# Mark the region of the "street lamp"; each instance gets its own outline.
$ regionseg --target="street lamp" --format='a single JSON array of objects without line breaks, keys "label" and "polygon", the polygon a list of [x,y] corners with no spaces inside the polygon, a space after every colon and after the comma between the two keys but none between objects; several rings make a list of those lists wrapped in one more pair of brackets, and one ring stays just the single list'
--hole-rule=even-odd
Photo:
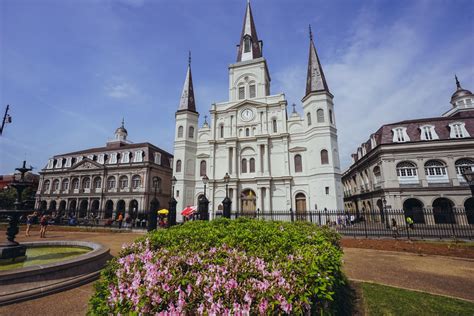
[{"label": "street lamp", "polygon": [[152,185],[154,189],[154,198],[151,204],[151,209],[149,212],[149,217],[147,230],[150,231],[155,230],[157,226],[157,210],[159,206],[159,203],[157,199],[157,191],[159,183],[159,181],[158,177],[153,177],[152,181]]},{"label": "street lamp", "polygon": [[470,168],[465,168],[462,173],[463,176],[469,186],[471,191],[471,194],[474,198],[474,171]]},{"label": "street lamp", "polygon": [[226,173],[224,177],[224,181],[226,186],[226,196],[222,203],[223,203],[223,216],[230,219],[231,215],[231,204],[232,202],[228,195],[228,184],[230,180],[230,177],[228,173]]},{"label": "street lamp", "polygon": [[209,179],[206,174],[202,177],[202,181],[204,185],[204,193],[202,197],[201,197],[199,201],[198,210],[200,215],[200,219],[203,220],[208,220],[209,218],[209,213],[208,209],[209,203],[208,199],[206,197],[206,186],[209,181]]},{"label": "street lamp", "polygon": [[383,205],[383,209],[385,216],[385,220],[386,228],[388,229],[390,228],[388,219],[386,207],[387,202],[384,196],[382,200]]},{"label": "street lamp", "polygon": [[174,175],[171,179],[172,190],[172,194],[169,202],[169,206],[168,221],[169,226],[172,226],[176,224],[176,208],[177,202],[175,198],[174,197],[174,190],[177,180],[175,176]]}]

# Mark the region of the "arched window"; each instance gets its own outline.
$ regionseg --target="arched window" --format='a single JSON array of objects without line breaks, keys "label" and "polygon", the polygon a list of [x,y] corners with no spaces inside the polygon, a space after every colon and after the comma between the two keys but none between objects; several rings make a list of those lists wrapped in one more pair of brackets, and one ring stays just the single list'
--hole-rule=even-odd
[{"label": "arched window", "polygon": [[250,129],[248,128],[246,128],[245,133],[247,137],[250,136]]},{"label": "arched window", "polygon": [[457,172],[458,177],[461,181],[465,181],[464,176],[463,178],[463,173],[467,171],[474,171],[474,160],[467,158],[462,158],[464,159],[460,159],[455,162],[456,174]]},{"label": "arched window", "polygon": [[224,138],[224,125],[221,124],[220,127],[220,138]]},{"label": "arched window", "polygon": [[177,160],[176,163],[176,172],[181,172],[182,163],[181,160]]},{"label": "arched window", "polygon": [[312,123],[311,118],[311,114],[309,111],[307,114],[307,122],[308,126],[311,126]]},{"label": "arched window", "polygon": [[43,188],[44,191],[48,191],[50,188],[50,182],[51,181],[48,180],[44,181]]},{"label": "arched window", "polygon": [[83,179],[82,184],[82,188],[87,189],[91,188],[90,187],[90,179],[91,178],[87,177]]},{"label": "arched window", "polygon": [[273,133],[277,133],[277,120],[275,119],[273,119],[272,122],[273,129]]},{"label": "arched window", "polygon": [[247,173],[247,161],[244,157],[244,159],[242,159],[241,164],[241,173]]},{"label": "arched window", "polygon": [[120,185],[120,189],[124,189],[128,187],[128,177],[126,176],[121,176],[119,180]]},{"label": "arched window", "polygon": [[446,165],[442,162],[438,160],[430,160],[425,163],[425,173],[427,181],[432,183],[436,183],[447,182],[449,181],[446,168]]},{"label": "arched window", "polygon": [[56,179],[53,181],[53,191],[58,191],[59,189],[59,181],[60,180]]},{"label": "arched window", "polygon": [[79,189],[79,180],[78,178],[74,178],[72,181],[72,188],[75,189]]},{"label": "arched window", "polygon": [[324,149],[323,150],[322,149],[320,153],[321,159],[321,163],[322,165],[329,164],[328,153],[328,151]]},{"label": "arched window", "polygon": [[332,110],[329,110],[329,119],[331,124],[333,124],[333,114]]},{"label": "arched window", "polygon": [[298,154],[294,156],[294,162],[295,168],[295,172],[302,172],[302,159],[301,155]]},{"label": "arched window", "polygon": [[100,177],[96,177],[95,179],[94,177],[94,188],[99,189],[101,188],[101,184],[102,180]]},{"label": "arched window", "polygon": [[381,181],[381,171],[379,166],[375,166],[373,170],[374,177],[375,183],[376,184],[380,183]]},{"label": "arched window", "polygon": [[114,189],[116,186],[116,180],[114,176],[110,176],[107,180],[107,188],[110,189]]},{"label": "arched window", "polygon": [[323,123],[324,121],[324,110],[322,109],[318,109],[317,112],[317,122],[319,123]]},{"label": "arched window", "polygon": [[192,138],[190,139],[194,138],[194,128],[195,127],[191,126],[189,128],[188,138]]},{"label": "arched window", "polygon": [[69,181],[68,179],[64,179],[62,183],[62,190],[67,191],[69,187]]},{"label": "arched window", "polygon": [[206,175],[207,173],[207,165],[205,160],[202,160],[200,163],[200,176],[202,177]]},{"label": "arched window", "polygon": [[138,175],[134,175],[132,178],[132,188],[135,189],[139,188],[141,185],[141,177]]},{"label": "arched window", "polygon": [[176,137],[181,138],[183,137],[183,126],[179,126],[178,129],[178,136]]},{"label": "arched window", "polygon": [[255,160],[254,158],[250,158],[249,163],[249,171],[250,173],[254,173],[255,171]]},{"label": "arched window", "polygon": [[399,182],[403,184],[404,183],[418,183],[417,166],[413,162],[407,161],[402,161],[396,165],[396,169]]}]

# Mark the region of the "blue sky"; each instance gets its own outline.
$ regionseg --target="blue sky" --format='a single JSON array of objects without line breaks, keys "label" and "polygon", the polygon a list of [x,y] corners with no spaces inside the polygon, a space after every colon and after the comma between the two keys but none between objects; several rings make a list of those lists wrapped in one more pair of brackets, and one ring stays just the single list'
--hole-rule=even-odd
[{"label": "blue sky", "polygon": [[[227,66],[235,60],[246,0],[1,0],[0,8],[0,110],[10,103],[13,123],[7,125],[0,139],[0,174],[11,173],[24,159],[37,168],[44,168],[48,158],[54,155],[104,145],[124,117],[130,140],[137,143],[147,141],[172,152],[174,129],[174,114],[177,109],[186,69],[188,49],[192,50],[192,62],[196,99],[201,122],[213,102],[226,101],[228,96]],[[404,119],[437,116],[449,109],[449,99],[455,88],[453,76],[456,72],[464,88],[474,90],[474,0],[429,1],[379,0],[375,1],[253,0],[252,7],[259,38],[264,41],[264,55],[267,59],[272,80],[272,93],[285,93],[289,104],[296,103],[299,113],[304,92],[308,46],[308,24],[312,23],[316,46],[334,99],[342,166],[348,167],[351,152],[382,124]]]}]

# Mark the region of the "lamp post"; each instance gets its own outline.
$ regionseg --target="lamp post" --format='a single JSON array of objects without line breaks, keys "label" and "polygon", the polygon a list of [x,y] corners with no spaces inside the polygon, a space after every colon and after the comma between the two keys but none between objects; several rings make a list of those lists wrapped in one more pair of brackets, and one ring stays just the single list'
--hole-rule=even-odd
[{"label": "lamp post", "polygon": [[231,217],[231,206],[232,202],[228,195],[228,185],[230,178],[229,174],[227,172],[224,177],[224,181],[226,186],[226,196],[222,203],[223,203],[223,216],[230,219]]},{"label": "lamp post", "polygon": [[383,205],[383,209],[385,216],[384,215],[385,219],[385,224],[387,229],[389,229],[390,228],[388,219],[386,206],[387,202],[384,196],[382,201]]},{"label": "lamp post", "polygon": [[198,207],[199,215],[201,220],[209,220],[209,212],[208,208],[209,206],[209,202],[206,196],[206,186],[209,181],[209,179],[206,174],[202,177],[202,181],[204,185],[204,193],[202,197],[200,198]]},{"label": "lamp post", "polygon": [[174,197],[174,189],[177,181],[176,177],[173,176],[171,180],[172,190],[172,194],[169,203],[168,223],[169,227],[170,226],[176,225],[176,208],[177,202],[175,198]]},{"label": "lamp post", "polygon": [[470,168],[465,168],[462,173],[463,176],[469,186],[471,191],[471,194],[474,198],[474,171]]},{"label": "lamp post", "polygon": [[157,194],[158,185],[159,181],[158,177],[153,177],[152,184],[152,185],[154,189],[154,198],[151,204],[151,208],[149,212],[148,226],[147,229],[149,231],[155,230],[157,227],[157,210],[159,207],[159,203],[156,196]]}]

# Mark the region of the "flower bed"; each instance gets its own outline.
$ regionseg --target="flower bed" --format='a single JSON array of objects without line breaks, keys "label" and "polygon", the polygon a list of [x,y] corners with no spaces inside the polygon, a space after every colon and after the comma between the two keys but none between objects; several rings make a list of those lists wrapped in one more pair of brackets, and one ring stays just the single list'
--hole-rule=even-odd
[{"label": "flower bed", "polygon": [[339,246],[339,236],[330,230],[305,223],[268,222],[246,219],[232,220],[221,219],[209,222],[190,222],[178,227],[154,232],[125,247],[118,258],[111,261],[96,284],[96,291],[90,302],[90,314],[101,314],[158,313],[167,314],[244,315],[334,313],[337,307],[334,302],[336,291],[344,284],[344,277],[341,271],[341,260],[342,252]]}]

